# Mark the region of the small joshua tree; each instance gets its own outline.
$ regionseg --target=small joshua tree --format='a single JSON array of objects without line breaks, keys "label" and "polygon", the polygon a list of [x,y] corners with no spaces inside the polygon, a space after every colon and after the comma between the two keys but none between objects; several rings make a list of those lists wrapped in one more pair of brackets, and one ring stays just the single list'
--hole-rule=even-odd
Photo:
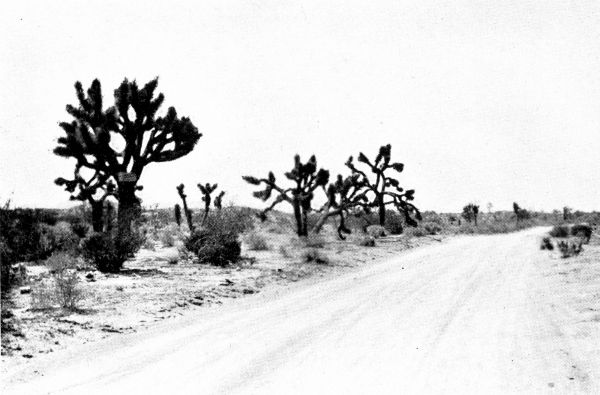
[{"label": "small joshua tree", "polygon": [[[217,188],[219,184],[214,184],[206,183],[204,186],[200,183],[197,185],[203,195],[202,200],[204,202],[205,206],[204,214],[202,223],[205,223],[209,213],[212,200],[212,194]],[[221,192],[215,199],[214,203],[216,208],[221,209],[222,198],[225,192]]]},{"label": "small joshua tree", "polygon": [[175,204],[174,209],[174,216],[178,227],[182,226],[181,225],[181,208],[179,204]]},{"label": "small joshua tree", "polygon": [[188,227],[191,233],[193,233],[195,229],[192,218],[192,213],[187,204],[187,196],[184,192],[184,188],[185,188],[184,184],[180,184],[180,185],[176,187],[176,188],[181,199],[183,204],[183,209],[185,214]]},{"label": "small joshua tree", "polygon": [[217,210],[221,210],[222,208],[223,200],[224,194],[225,196],[225,191],[221,191],[215,198],[214,203],[214,205]]},{"label": "small joshua tree", "polygon": [[365,164],[373,175],[370,179],[365,172],[357,168],[354,164],[352,155],[345,164],[353,173],[361,176],[364,181],[364,187],[370,200],[360,205],[366,210],[377,208],[379,215],[379,224],[384,227],[386,220],[386,206],[393,205],[398,211],[404,215],[405,221],[409,226],[417,226],[417,220],[422,220],[420,212],[410,201],[414,200],[414,190],[405,190],[399,186],[399,181],[395,178],[386,173],[391,169],[399,173],[403,171],[404,167],[403,163],[391,162],[391,144],[380,147],[378,154],[373,162],[371,161],[361,152],[357,158],[358,162]]},{"label": "small joshua tree", "polygon": [[341,175],[338,175],[336,181],[328,185],[327,192],[327,201],[320,211],[321,215],[315,226],[315,232],[319,232],[326,221],[330,217],[335,216],[339,216],[338,234],[341,240],[345,240],[344,234],[349,234],[350,230],[345,226],[345,220],[348,214],[354,209],[359,206],[368,205],[368,199],[366,195],[368,191],[367,186],[368,185],[364,178],[358,174],[353,174],[345,178]]},{"label": "small joshua tree", "polygon": [[[163,94],[154,95],[159,80],[155,78],[140,89],[135,81],[124,80],[114,92],[115,105],[105,110],[103,106],[103,97],[100,83],[97,79],[93,81],[89,89],[85,93],[79,81],[75,85],[79,106],[67,105],[66,110],[75,120],[68,122],[61,122],[60,126],[66,135],[58,139],[58,145],[53,152],[60,156],[76,159],[77,165],[102,174],[108,179],[114,179],[117,183],[119,209],[118,214],[118,240],[125,249],[132,236],[131,224],[140,214],[140,202],[135,193],[144,168],[152,162],[158,163],[175,160],[190,153],[201,136],[197,129],[187,116],[180,118],[173,107],[169,108],[165,116],[157,116],[158,111],[164,100]],[[111,145],[116,136],[124,142],[124,147],[120,149]]]},{"label": "small joshua tree", "polygon": [[104,228],[104,223],[103,219],[104,213],[104,203],[109,196],[116,196],[116,187],[114,183],[106,173],[102,171],[96,170],[91,177],[84,178],[81,172],[82,165],[77,164],[75,168],[73,179],[67,179],[60,177],[55,180],[55,184],[62,186],[71,194],[70,200],[77,200],[89,203],[92,211],[92,225],[94,232],[103,232]]},{"label": "small joshua tree", "polygon": [[515,214],[517,224],[518,224],[522,221],[526,220],[530,218],[530,214],[528,210],[521,208],[515,201],[513,204],[513,210]]},{"label": "small joshua tree", "polygon": [[474,222],[475,226],[477,226],[477,222],[479,211],[479,206],[472,203],[469,203],[469,204],[463,207],[462,217],[469,223]]},{"label": "small joshua tree", "polygon": [[302,163],[299,155],[295,155],[294,169],[284,175],[292,182],[292,186],[285,188],[281,186],[277,185],[275,176],[273,172],[269,172],[268,177],[260,179],[250,176],[244,176],[243,179],[253,185],[264,185],[265,189],[254,192],[254,196],[266,202],[273,196],[273,191],[277,194],[271,204],[261,212],[261,217],[265,218],[267,212],[271,210],[280,203],[286,202],[292,206],[296,223],[297,232],[298,236],[308,236],[308,231],[307,224],[308,214],[312,209],[312,202],[314,198],[314,193],[317,188],[322,188],[328,183],[329,177],[329,171],[322,169],[317,170],[317,164],[316,157],[313,155],[306,163]]}]

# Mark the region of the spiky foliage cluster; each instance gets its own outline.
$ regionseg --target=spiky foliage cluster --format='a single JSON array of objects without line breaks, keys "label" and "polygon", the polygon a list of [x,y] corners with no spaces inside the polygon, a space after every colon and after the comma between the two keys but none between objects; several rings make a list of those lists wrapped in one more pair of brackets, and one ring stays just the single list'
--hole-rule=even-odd
[{"label": "spiky foliage cluster", "polygon": [[[179,117],[173,107],[169,108],[164,116],[156,116],[164,100],[163,93],[155,95],[158,79],[151,80],[140,89],[136,82],[125,79],[114,92],[114,106],[104,109],[102,92],[100,82],[96,79],[85,93],[79,81],[75,85],[79,106],[67,105],[66,110],[74,119],[70,122],[59,123],[66,135],[59,138],[54,153],[60,156],[76,159],[76,177],[72,180],[61,179],[58,183],[64,186],[72,193],[79,189],[75,196],[84,197],[95,194],[95,191],[110,180],[116,183],[116,191],[119,204],[118,222],[119,240],[131,239],[131,225],[139,212],[139,200],[135,195],[137,184],[146,165],[153,162],[163,162],[177,159],[191,152],[201,135],[188,117]],[[80,168],[89,168],[94,174],[93,178],[87,180],[77,177]],[[121,148],[117,148],[114,143],[115,137],[120,137],[125,145]],[[118,177],[123,173],[131,173],[126,177]]]},{"label": "spiky foliage cluster", "polygon": [[304,236],[308,235],[308,228],[307,226],[308,214],[312,209],[312,204],[316,189],[325,187],[329,180],[329,171],[322,169],[317,170],[317,161],[314,155],[305,163],[302,163],[299,155],[295,155],[294,166],[291,171],[285,173],[286,178],[292,182],[292,185],[288,187],[282,187],[276,183],[276,178],[273,172],[269,172],[267,178],[258,178],[250,176],[244,176],[243,179],[253,185],[264,185],[264,190],[254,191],[254,196],[264,201],[268,201],[275,195],[271,204],[260,213],[264,219],[267,212],[273,209],[282,202],[286,202],[292,206],[297,229],[298,236]]},{"label": "spiky foliage cluster", "polygon": [[[404,168],[403,163],[391,162],[391,144],[380,147],[379,151],[374,161],[369,160],[361,151],[358,156],[357,161],[367,166],[368,171],[364,171],[356,167],[351,155],[346,163],[352,174],[361,176],[362,187],[369,198],[365,201],[360,201],[360,206],[367,212],[373,209],[378,210],[380,226],[384,226],[386,219],[386,209],[389,205],[395,207],[404,217],[406,224],[410,226],[417,226],[417,220],[421,220],[421,214],[415,205],[410,202],[414,200],[414,190],[405,190],[399,185],[399,181],[393,176],[389,174],[390,169],[400,174]],[[371,175],[367,175],[370,170]]]},{"label": "spiky foliage cluster", "polygon": [[[164,100],[162,92],[155,97],[155,92],[158,82],[157,77],[140,89],[135,81],[124,80],[114,92],[115,105],[104,110],[101,86],[99,80],[95,79],[85,95],[80,81],[75,84],[79,107],[67,105],[66,111],[75,118],[71,123],[63,122],[59,124],[67,135],[58,139],[58,145],[54,151],[57,155],[76,158],[79,165],[102,172],[116,178],[118,173],[131,171],[139,178],[145,166],[149,163],[175,160],[191,152],[201,135],[188,117],[179,118],[174,108],[170,107],[164,117],[156,117],[157,112]],[[115,150],[110,144],[114,134],[120,135],[125,141],[125,147],[120,151]]]},{"label": "spiky foliage cluster", "polygon": [[188,226],[189,229],[191,233],[193,233],[195,229],[193,222],[192,216],[192,212],[189,208],[187,202],[187,196],[184,191],[185,186],[183,184],[178,185],[176,188],[181,199],[183,204],[183,208]]},{"label": "spiky foliage cluster", "polygon": [[[198,187],[203,195],[202,200],[204,203],[205,208],[203,220],[203,224],[207,220],[210,209],[211,204],[213,200],[212,199],[212,195],[216,190],[219,184],[213,184],[207,183],[203,185],[202,183],[198,183]],[[222,191],[214,198],[214,207],[220,210],[222,207],[222,199],[226,192]]]},{"label": "spiky foliage cluster", "polygon": [[327,201],[320,211],[321,215],[315,227],[315,232],[319,232],[321,228],[329,217],[335,216],[339,217],[339,222],[337,230],[341,240],[345,239],[344,234],[348,234],[352,232],[346,227],[345,220],[348,214],[356,208],[360,206],[368,206],[367,188],[368,184],[364,177],[358,174],[353,174],[344,178],[340,173],[335,182],[329,184],[327,191]]},{"label": "spiky foliage cluster", "polygon": [[475,226],[477,226],[477,223],[479,211],[479,206],[473,203],[470,203],[463,207],[463,210],[461,215],[468,223],[474,222]]}]

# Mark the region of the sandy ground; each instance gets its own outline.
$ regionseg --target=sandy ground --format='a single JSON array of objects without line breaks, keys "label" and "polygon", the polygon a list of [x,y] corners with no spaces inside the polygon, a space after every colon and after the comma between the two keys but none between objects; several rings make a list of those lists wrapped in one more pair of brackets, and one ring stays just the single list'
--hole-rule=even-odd
[{"label": "sandy ground", "polygon": [[325,281],[298,283],[288,289],[276,288],[212,309],[203,309],[193,315],[169,320],[150,328],[58,352],[4,373],[2,393],[115,393],[241,393],[272,394],[307,393],[315,394],[380,393],[600,393],[600,245],[591,245],[580,257],[563,260],[538,248],[539,237],[544,230],[539,228],[506,235],[460,237],[402,253],[378,263],[361,266]]}]

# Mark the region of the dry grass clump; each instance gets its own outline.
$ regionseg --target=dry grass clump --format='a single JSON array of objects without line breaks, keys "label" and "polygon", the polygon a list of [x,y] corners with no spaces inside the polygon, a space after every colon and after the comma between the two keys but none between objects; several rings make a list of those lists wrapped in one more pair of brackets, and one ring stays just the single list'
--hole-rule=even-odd
[{"label": "dry grass clump", "polygon": [[319,249],[315,248],[308,248],[303,251],[303,257],[304,261],[308,263],[327,264],[329,263],[329,258],[324,254],[319,251]]},{"label": "dry grass clump", "polygon": [[47,309],[56,304],[63,308],[70,310],[76,310],[79,304],[85,297],[77,271],[79,264],[79,260],[71,255],[64,253],[55,253],[46,261],[51,277],[50,281],[42,281],[32,288],[31,303],[33,309]]},{"label": "dry grass clump", "polygon": [[367,247],[375,247],[376,245],[375,238],[367,235],[368,236],[361,237],[357,239],[356,244],[360,246]]},{"label": "dry grass clump", "polygon": [[249,249],[253,251],[260,251],[269,250],[269,246],[265,237],[257,232],[251,232],[245,237],[245,241],[247,244]]}]

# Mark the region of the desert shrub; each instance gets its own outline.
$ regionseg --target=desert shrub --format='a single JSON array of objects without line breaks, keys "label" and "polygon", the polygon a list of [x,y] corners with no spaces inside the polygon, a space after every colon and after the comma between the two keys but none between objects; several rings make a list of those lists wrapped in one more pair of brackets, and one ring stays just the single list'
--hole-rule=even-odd
[{"label": "desert shrub", "polygon": [[576,224],[571,227],[571,235],[580,237],[587,243],[590,241],[593,231],[591,226],[587,224]]},{"label": "desert shrub", "polygon": [[55,287],[53,283],[50,279],[46,279],[32,286],[31,293],[31,308],[35,310],[44,310],[52,308],[55,302]]},{"label": "desert shrub", "polygon": [[76,271],[73,269],[68,269],[61,272],[57,272],[54,277],[56,288],[56,298],[61,307],[71,310],[76,309],[80,301],[84,300],[84,293],[80,286],[80,281]]},{"label": "desert shrub", "polygon": [[397,212],[393,211],[387,211],[386,215],[386,219],[385,228],[390,234],[394,235],[398,235],[403,233],[405,224],[401,216]]},{"label": "desert shrub", "polygon": [[367,247],[375,247],[376,244],[375,239],[374,237],[370,236],[367,235],[358,239],[356,242],[357,245]]},{"label": "desert shrub", "polygon": [[238,260],[241,253],[241,245],[238,239],[238,235],[234,232],[225,232],[221,229],[206,227],[195,231],[185,242],[186,248],[198,257],[199,263],[203,263],[218,266],[225,266]]},{"label": "desert shrub", "polygon": [[65,221],[61,221],[56,224],[52,229],[53,236],[54,250],[63,251],[75,251],[78,246],[80,238],[74,232],[71,224]]},{"label": "desert shrub", "polygon": [[161,244],[165,247],[173,247],[175,244],[176,239],[172,233],[168,231],[162,231],[160,235],[160,240]]},{"label": "desert shrub", "polygon": [[329,263],[329,258],[325,255],[320,252],[319,249],[315,248],[308,248],[304,250],[303,254],[303,258],[305,262],[310,263],[326,264]]},{"label": "desert shrub", "polygon": [[94,233],[83,241],[82,250],[83,256],[95,266],[100,272],[117,272],[121,269],[123,264],[126,259],[126,255],[122,252],[120,252],[115,239],[110,235],[99,233]]},{"label": "desert shrub", "polygon": [[320,234],[316,234],[312,233],[307,236],[301,239],[306,247],[311,248],[324,248],[326,243],[325,238]]},{"label": "desert shrub", "polygon": [[553,250],[554,248],[552,241],[550,237],[546,236],[547,237],[543,237],[540,244],[540,249],[543,250]]},{"label": "desert shrub", "polygon": [[549,233],[550,236],[557,238],[565,238],[569,237],[570,233],[571,233],[568,225],[558,225],[553,227]]},{"label": "desert shrub", "polygon": [[32,307],[36,309],[45,309],[51,307],[54,303],[58,303],[63,308],[71,310],[76,309],[78,304],[84,297],[84,293],[80,286],[80,281],[77,273],[77,269],[79,262],[77,258],[64,252],[58,252],[49,257],[46,262],[51,274],[52,282],[43,281],[32,288]]},{"label": "desert shrub", "polygon": [[248,249],[256,251],[264,250],[268,250],[269,246],[267,242],[265,237],[260,234],[256,232],[252,232],[246,236],[245,240],[248,245]]},{"label": "desert shrub", "polygon": [[404,234],[408,237],[423,237],[428,235],[427,231],[422,227],[418,227],[414,228],[407,228]]},{"label": "desert shrub", "polygon": [[579,237],[574,239],[560,240],[557,244],[559,250],[561,254],[561,258],[567,258],[578,255],[583,249],[582,245],[582,241]]},{"label": "desert shrub", "polygon": [[285,258],[291,258],[291,256],[292,256],[287,247],[280,245],[279,249],[279,253]]},{"label": "desert shrub", "polygon": [[174,224],[169,224],[161,229],[158,233],[158,238],[164,247],[172,247],[176,245],[177,240],[183,238],[183,234],[180,228]]},{"label": "desert shrub", "polygon": [[431,235],[435,235],[439,234],[442,230],[442,228],[438,223],[432,222],[425,222],[420,224],[420,226],[424,229],[427,234]]},{"label": "desert shrub", "polygon": [[384,227],[379,225],[371,225],[366,228],[366,230],[368,235],[374,238],[385,237],[386,235],[386,231]]}]

